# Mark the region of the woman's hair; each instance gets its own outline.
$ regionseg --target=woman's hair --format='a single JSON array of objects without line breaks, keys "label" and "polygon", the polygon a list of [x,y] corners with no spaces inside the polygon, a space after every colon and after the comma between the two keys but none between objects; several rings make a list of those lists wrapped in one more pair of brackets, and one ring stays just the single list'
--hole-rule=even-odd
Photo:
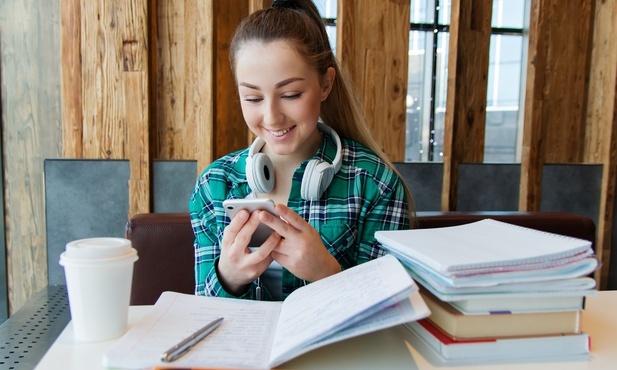
[{"label": "woman's hair", "polygon": [[[324,24],[314,3],[310,0],[275,0],[271,8],[256,11],[243,20],[236,30],[231,43],[230,52],[230,59],[232,68],[235,74],[237,52],[248,42],[256,42],[268,43],[279,40],[284,40],[290,43],[299,54],[306,60],[309,65],[313,66],[320,76],[325,76],[327,69],[332,66],[335,71],[334,83],[328,98],[321,103],[320,117],[323,122],[334,129],[340,136],[359,142],[373,151],[394,171],[402,178],[396,168],[376,141],[367,124],[362,106],[347,75],[340,66],[332,51]],[[413,199],[406,184],[404,184],[409,207],[410,217],[413,221],[414,207]]]}]

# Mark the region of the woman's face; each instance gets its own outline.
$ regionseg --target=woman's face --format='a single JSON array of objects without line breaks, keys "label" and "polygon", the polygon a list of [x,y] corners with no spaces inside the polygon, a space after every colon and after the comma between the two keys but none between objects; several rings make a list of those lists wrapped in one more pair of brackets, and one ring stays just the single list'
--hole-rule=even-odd
[{"label": "woman's face", "polygon": [[334,77],[334,69],[330,68],[323,79],[286,41],[275,41],[270,43],[250,42],[243,46],[237,53],[235,71],[243,115],[250,130],[266,142],[265,150],[268,154],[283,155],[294,155],[308,159],[314,154],[321,142],[321,136],[317,129],[317,122],[320,115],[320,104],[329,94]]}]

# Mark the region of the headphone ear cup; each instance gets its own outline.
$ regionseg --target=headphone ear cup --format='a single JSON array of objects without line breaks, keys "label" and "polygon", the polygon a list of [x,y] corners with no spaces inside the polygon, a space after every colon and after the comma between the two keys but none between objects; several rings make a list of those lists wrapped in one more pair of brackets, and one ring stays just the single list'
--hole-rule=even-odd
[{"label": "headphone ear cup", "polygon": [[270,159],[266,154],[261,153],[257,153],[251,157],[247,158],[246,165],[246,173],[248,184],[253,191],[257,193],[268,193],[273,189],[275,180],[274,177],[274,170],[273,165]]},{"label": "headphone ear cup", "polygon": [[319,200],[331,182],[334,176],[334,167],[329,163],[318,160],[310,160],[306,167],[301,186],[301,197],[305,200]]}]

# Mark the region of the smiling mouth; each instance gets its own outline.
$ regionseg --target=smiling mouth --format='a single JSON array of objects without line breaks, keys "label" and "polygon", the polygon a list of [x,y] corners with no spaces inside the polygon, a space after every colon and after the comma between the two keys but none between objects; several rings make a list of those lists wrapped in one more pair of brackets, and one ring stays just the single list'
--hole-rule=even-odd
[{"label": "smiling mouth", "polygon": [[269,131],[273,136],[278,137],[284,136],[287,133],[293,129],[293,127],[289,128],[277,131],[273,131],[269,130]]}]

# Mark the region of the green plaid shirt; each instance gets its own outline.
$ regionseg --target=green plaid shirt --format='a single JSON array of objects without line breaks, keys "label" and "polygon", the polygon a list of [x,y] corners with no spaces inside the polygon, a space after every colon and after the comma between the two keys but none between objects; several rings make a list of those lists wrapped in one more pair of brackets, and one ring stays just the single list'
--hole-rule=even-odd
[{"label": "green plaid shirt", "polygon": [[[403,182],[377,155],[359,143],[342,138],[342,166],[319,201],[304,201],[300,195],[301,181],[308,161],[303,162],[294,174],[287,206],[299,214],[320,233],[323,243],[340,264],[345,269],[381,256],[385,254],[373,234],[379,230],[405,229],[409,227],[408,211]],[[195,237],[195,257],[196,295],[234,297],[222,287],[218,279],[216,270],[224,228],[230,223],[222,204],[223,200],[234,198],[246,198],[251,192],[245,176],[245,163],[248,153],[248,148],[228,155],[213,162],[199,177],[189,203],[190,216]],[[336,144],[329,135],[324,135],[325,140],[314,158],[325,160],[331,163],[336,153]],[[282,286],[284,298],[305,283],[299,279],[283,268]],[[255,299],[255,285],[239,298]],[[270,298],[267,292],[262,297]]]}]

